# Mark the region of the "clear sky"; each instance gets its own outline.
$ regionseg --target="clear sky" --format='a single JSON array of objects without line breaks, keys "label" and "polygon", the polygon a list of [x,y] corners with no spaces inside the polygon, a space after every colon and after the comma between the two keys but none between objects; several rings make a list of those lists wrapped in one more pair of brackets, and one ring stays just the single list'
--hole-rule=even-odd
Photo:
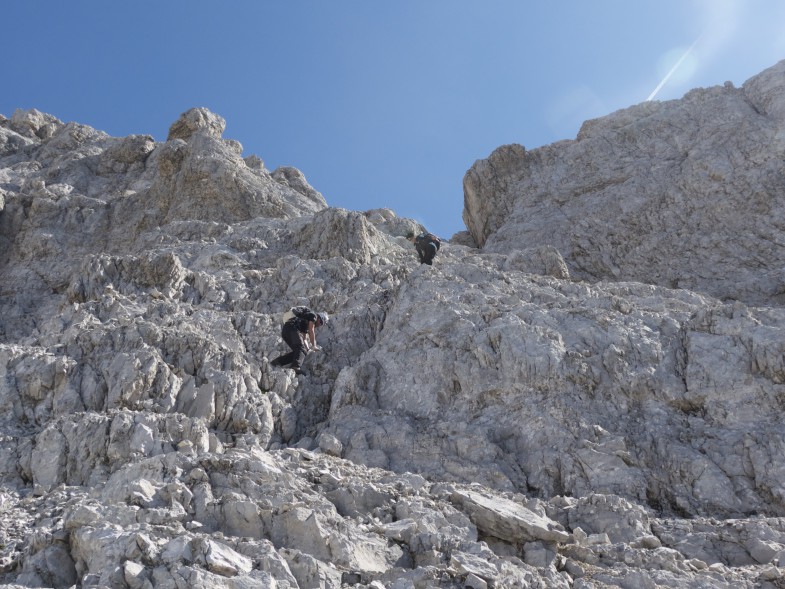
[{"label": "clear sky", "polygon": [[785,2],[781,0],[382,0],[193,0],[73,1],[17,0],[0,5],[2,36],[0,79],[0,113],[10,117],[16,109],[36,108],[66,121],[77,121],[116,136],[147,133],[164,142],[170,125],[187,109],[203,105],[227,120],[225,138],[241,141],[245,155],[258,154],[270,170],[283,165],[298,167],[330,205],[355,210],[388,207],[401,216],[414,218],[445,238],[464,228],[462,178],[469,167],[503,144],[518,143],[530,149],[564,139],[574,139],[582,122],[644,101],[678,99],[691,89],[733,82],[736,86],[785,57]]}]

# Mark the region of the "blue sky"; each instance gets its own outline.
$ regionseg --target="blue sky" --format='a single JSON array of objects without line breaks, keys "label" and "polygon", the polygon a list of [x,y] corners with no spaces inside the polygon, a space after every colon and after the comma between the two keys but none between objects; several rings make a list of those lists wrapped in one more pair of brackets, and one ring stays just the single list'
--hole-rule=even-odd
[{"label": "blue sky", "polygon": [[785,3],[780,0],[474,0],[333,0],[222,0],[135,0],[131,2],[22,0],[3,4],[3,66],[0,72],[0,113],[9,116],[17,109],[37,108],[64,121],[77,121],[116,136],[147,133],[164,142],[170,125],[189,107],[204,106],[227,119],[224,137],[242,142],[244,155],[257,154],[271,170],[284,164],[299,168],[330,205],[355,210],[385,207],[417,220],[445,238],[464,228],[462,179],[469,166],[503,144],[518,143],[529,149],[576,136],[582,122],[652,98],[661,101],[680,97],[690,89],[732,82],[736,85],[785,58]]}]

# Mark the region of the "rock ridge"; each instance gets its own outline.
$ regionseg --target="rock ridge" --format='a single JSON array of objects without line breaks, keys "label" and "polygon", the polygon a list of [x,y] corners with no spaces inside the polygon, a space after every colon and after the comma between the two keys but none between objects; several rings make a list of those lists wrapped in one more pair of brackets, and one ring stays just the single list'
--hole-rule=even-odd
[{"label": "rock ridge", "polygon": [[464,221],[475,242],[489,251],[505,252],[516,247],[553,246],[564,258],[572,277],[590,281],[634,281],[697,291],[725,300],[739,300],[752,305],[782,305],[785,267],[782,188],[785,183],[785,60],[736,87],[731,84],[692,90],[679,100],[645,102],[584,123],[576,139],[529,150],[519,145],[502,146],[470,168],[464,178]]},{"label": "rock ridge", "polygon": [[[587,163],[571,146],[628,134],[630,143],[657,144],[627,119],[688,111],[711,95],[723,104],[754,96],[759,128],[768,133],[783,112],[777,66],[746,83],[744,91],[726,88],[692,92],[680,105],[643,104],[585,125],[577,141],[534,150],[505,146],[475,168],[467,234],[446,241],[432,266],[419,265],[405,233],[420,226],[386,208],[360,212],[330,207],[299,170],[287,166],[268,173],[261,158],[222,138],[225,120],[204,107],[189,110],[173,123],[165,143],[140,134],[119,138],[33,110],[0,117],[0,527],[0,582],[10,587],[373,587],[527,587],[588,589],[594,587],[781,587],[785,562],[785,435],[779,419],[785,397],[785,312],[771,297],[766,304],[718,298],[707,288],[677,288],[629,278],[621,265],[618,277],[589,276],[593,251],[579,259],[556,244],[531,241],[531,227],[517,225],[521,203],[504,196],[535,176]],[[333,317],[317,335],[323,351],[308,354],[302,375],[268,365],[281,350],[280,317],[293,304],[306,304]],[[635,180],[636,166],[589,177],[599,193]],[[703,285],[721,284],[724,267],[706,267]],[[489,207],[494,197],[509,220],[500,225]],[[768,154],[751,168],[779,170]],[[744,290],[753,300],[764,291],[760,280]],[[542,187],[542,208],[555,196]]]}]

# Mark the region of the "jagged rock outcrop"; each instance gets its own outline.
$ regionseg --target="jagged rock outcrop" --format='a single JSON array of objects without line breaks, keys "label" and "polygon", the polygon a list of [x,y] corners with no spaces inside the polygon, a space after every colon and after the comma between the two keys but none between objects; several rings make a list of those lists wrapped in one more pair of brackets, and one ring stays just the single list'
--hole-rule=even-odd
[{"label": "jagged rock outcrop", "polygon": [[785,198],[785,60],[735,88],[732,84],[691,91],[680,100],[646,102],[584,123],[576,139],[529,150],[517,144],[500,147],[487,159],[476,162],[464,176],[465,203],[464,220],[475,241],[489,251],[506,252],[514,248],[551,245],[563,256],[572,277],[585,280],[635,281],[694,291],[756,305],[783,304],[785,295]]},{"label": "jagged rock outcrop", "polygon": [[[779,587],[785,585],[785,433],[778,420],[785,394],[785,312],[771,299],[766,307],[714,298],[707,287],[694,291],[628,280],[598,280],[556,243],[538,243],[484,216],[483,230],[445,242],[433,266],[420,265],[404,233],[419,226],[387,209],[360,212],[331,208],[294,167],[268,172],[258,156],[242,157],[239,143],[222,139],[224,120],[205,109],[192,109],[173,124],[166,143],[141,135],[118,138],[32,110],[0,118],[0,582],[12,587],[473,587],[597,588],[602,587]],[[307,355],[303,375],[270,366],[269,359],[281,353],[280,318],[295,303],[330,313],[332,320],[317,333],[322,350]],[[767,112],[762,128],[782,115],[779,78],[766,71],[744,86]],[[497,189],[510,183],[500,169],[532,154],[511,146],[494,155]]]}]

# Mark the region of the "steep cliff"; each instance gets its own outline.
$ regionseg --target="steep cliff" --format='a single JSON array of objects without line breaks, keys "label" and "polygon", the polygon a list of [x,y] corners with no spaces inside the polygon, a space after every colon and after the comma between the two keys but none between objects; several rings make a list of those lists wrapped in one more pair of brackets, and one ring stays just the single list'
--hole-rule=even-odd
[{"label": "steep cliff", "polygon": [[735,88],[732,84],[690,91],[682,100],[646,102],[585,123],[576,139],[530,150],[516,144],[498,148],[488,159],[476,162],[464,177],[465,199],[464,220],[475,241],[488,251],[505,252],[523,247],[551,245],[562,254],[573,277],[589,281],[626,280],[686,289],[756,305],[783,304],[785,287],[785,60]]},{"label": "steep cliff", "polygon": [[[294,167],[268,171],[258,156],[243,157],[240,144],[222,138],[224,119],[204,109],[192,109],[173,124],[166,143],[144,136],[118,138],[32,110],[0,118],[0,578],[9,586],[50,587],[504,587],[779,587],[785,580],[785,433],[779,414],[785,402],[785,316],[774,288],[778,201],[782,195],[783,63],[736,89],[702,89],[672,103],[646,103],[585,125],[578,140],[529,152],[514,146],[502,148],[467,173],[465,219],[479,250],[464,237],[444,244],[433,266],[419,265],[405,233],[418,225],[388,209],[358,212],[332,208]],[[268,364],[281,351],[280,318],[295,303],[329,313],[333,320],[316,334],[322,350],[308,354],[302,375]],[[681,205],[691,200],[716,238],[733,242],[735,255],[716,267],[684,252],[710,238],[669,221],[687,215]],[[707,173],[700,191],[683,178],[666,187],[660,168],[685,170],[687,177],[722,157],[728,158],[727,186]],[[734,214],[736,188],[744,184],[756,205]],[[751,148],[744,133],[769,140],[769,150]],[[687,288],[669,288],[696,267],[701,269]],[[739,237],[736,222],[756,228],[755,239]],[[684,153],[707,155],[687,166]],[[734,129],[721,132],[712,113]],[[688,132],[684,125],[700,114],[701,122]]]}]

